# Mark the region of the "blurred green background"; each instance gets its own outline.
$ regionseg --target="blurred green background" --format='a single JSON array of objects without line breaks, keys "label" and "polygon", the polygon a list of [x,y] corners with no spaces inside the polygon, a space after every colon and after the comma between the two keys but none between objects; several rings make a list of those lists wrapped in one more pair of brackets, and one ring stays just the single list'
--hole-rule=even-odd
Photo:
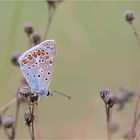
[{"label": "blurred green background", "polygon": [[[57,44],[57,60],[55,70],[51,84],[50,89],[60,91],[68,95],[72,96],[72,102],[56,94],[52,97],[48,99],[42,99],[39,103],[39,119],[42,138],[47,139],[83,139],[95,139],[99,138],[102,139],[106,137],[106,128],[104,104],[99,96],[99,92],[100,88],[110,88],[113,92],[117,92],[120,86],[133,91],[138,92],[140,83],[140,49],[133,34],[131,27],[124,21],[123,14],[125,11],[130,9],[134,11],[136,18],[134,22],[139,33],[140,29],[140,1],[105,1],[67,0],[58,5],[50,30],[48,37],[48,39],[54,39]],[[0,39],[0,87],[1,91],[0,106],[2,106],[12,98],[20,84],[21,72],[19,68],[17,68],[11,64],[10,59],[13,53],[18,52],[24,52],[28,47],[28,40],[23,30],[23,24],[26,22],[32,22],[35,32],[38,32],[43,35],[48,17],[48,10],[47,3],[43,1],[0,1],[0,30],[1,34]],[[128,127],[131,123],[134,110],[134,106],[135,102],[133,101],[125,106],[124,110],[118,113],[114,110],[113,118],[119,123],[120,127],[119,131],[112,136],[115,138],[122,138],[124,132],[124,128]],[[25,124],[23,116],[26,106],[23,105],[20,111],[20,115],[17,134],[18,138],[26,139],[29,138],[29,134]],[[0,132],[0,139],[6,138],[2,130]],[[9,115],[14,112],[14,108],[6,114]]]}]

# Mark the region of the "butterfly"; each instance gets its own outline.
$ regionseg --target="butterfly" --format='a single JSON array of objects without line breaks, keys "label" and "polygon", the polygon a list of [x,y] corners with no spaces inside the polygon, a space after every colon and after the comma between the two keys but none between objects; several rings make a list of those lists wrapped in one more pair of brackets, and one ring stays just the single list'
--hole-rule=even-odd
[{"label": "butterfly", "polygon": [[21,70],[27,82],[31,89],[31,93],[36,96],[50,96],[51,94],[48,89],[51,82],[52,77],[54,69],[56,56],[56,45],[54,40],[45,40],[39,44],[23,53],[19,58],[18,62],[19,62]]}]

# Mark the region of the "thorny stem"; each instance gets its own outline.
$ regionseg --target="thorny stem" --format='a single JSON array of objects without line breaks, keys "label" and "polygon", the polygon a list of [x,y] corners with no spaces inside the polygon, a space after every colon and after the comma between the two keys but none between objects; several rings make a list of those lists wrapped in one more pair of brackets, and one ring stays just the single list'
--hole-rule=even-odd
[{"label": "thorny stem", "polygon": [[140,49],[140,41],[139,36],[135,27],[134,23],[132,22],[129,24],[131,25],[135,36],[139,47]]},{"label": "thorny stem", "polygon": [[48,19],[45,30],[44,34],[43,39],[44,40],[47,38],[50,26],[52,22],[53,17],[54,15],[55,9],[51,9],[51,7],[49,7],[48,10]]},{"label": "thorny stem", "polygon": [[106,115],[107,129],[107,136],[108,140],[111,140],[111,135],[109,127],[110,117],[110,106],[106,104],[105,105]]}]

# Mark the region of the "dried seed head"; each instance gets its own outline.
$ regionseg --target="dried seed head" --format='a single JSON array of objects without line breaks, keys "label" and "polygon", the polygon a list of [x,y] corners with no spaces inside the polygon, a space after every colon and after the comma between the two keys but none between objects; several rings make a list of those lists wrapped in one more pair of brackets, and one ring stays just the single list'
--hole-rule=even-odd
[{"label": "dried seed head", "polygon": [[11,60],[12,64],[16,66],[19,66],[18,59],[20,55],[20,54],[21,53],[17,52],[16,53],[12,55]]},{"label": "dried seed head", "polygon": [[133,127],[130,127],[126,128],[124,136],[125,139],[133,139],[136,135],[136,131],[133,129],[131,128]]},{"label": "dried seed head", "polygon": [[32,34],[33,32],[33,27],[31,23],[25,23],[24,26],[24,30],[25,32],[28,36]]},{"label": "dried seed head", "polygon": [[118,131],[119,127],[118,123],[114,121],[109,121],[109,128],[112,133],[113,133],[117,131]]},{"label": "dried seed head", "polygon": [[30,87],[26,86],[23,86],[25,87],[20,88],[19,93],[20,91],[20,94],[24,96],[25,97],[26,97],[30,96],[31,92],[31,91]]},{"label": "dried seed head", "polygon": [[24,114],[24,120],[25,118],[26,125],[30,126],[30,125],[34,120],[34,115],[32,116],[29,110],[26,110]]},{"label": "dried seed head", "polygon": [[134,12],[131,10],[127,10],[129,11],[126,11],[124,15],[125,19],[128,23],[133,23],[131,22],[135,19]]},{"label": "dried seed head", "polygon": [[106,104],[108,104],[111,108],[113,106],[114,102],[113,101],[113,97],[110,90],[108,89],[101,89],[100,92],[100,96],[103,100],[105,103]]},{"label": "dried seed head", "polygon": [[2,122],[4,127],[7,128],[13,128],[11,127],[15,126],[16,121],[14,117],[12,116],[7,116],[9,117],[5,117]]},{"label": "dried seed head", "polygon": [[40,34],[36,33],[32,36],[33,43],[36,45],[37,45],[41,42],[41,38]]}]

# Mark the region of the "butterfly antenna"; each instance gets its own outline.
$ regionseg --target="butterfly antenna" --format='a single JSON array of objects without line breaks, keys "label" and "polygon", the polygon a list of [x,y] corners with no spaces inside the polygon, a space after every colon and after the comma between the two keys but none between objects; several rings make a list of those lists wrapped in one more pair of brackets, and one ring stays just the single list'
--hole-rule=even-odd
[{"label": "butterfly antenna", "polygon": [[64,94],[58,91],[52,90],[52,92],[54,92],[65,97],[67,97],[67,99],[71,100],[72,97]]}]

